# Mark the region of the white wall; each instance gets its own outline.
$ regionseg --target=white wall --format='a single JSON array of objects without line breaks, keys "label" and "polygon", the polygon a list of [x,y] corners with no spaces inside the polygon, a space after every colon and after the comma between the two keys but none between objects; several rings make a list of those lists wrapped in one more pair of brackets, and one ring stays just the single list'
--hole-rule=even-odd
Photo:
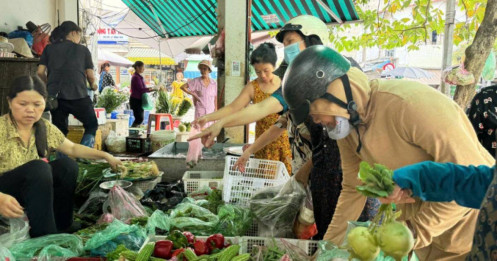
[{"label": "white wall", "polygon": [[52,27],[52,30],[56,25],[56,7],[58,2],[59,13],[60,21],[71,20],[77,23],[77,0],[19,0],[15,1],[9,0],[0,0],[1,11],[0,18],[0,32],[10,32],[18,28],[16,26],[21,26],[25,28],[25,24],[29,21],[31,21],[38,25],[45,23],[49,23]]}]

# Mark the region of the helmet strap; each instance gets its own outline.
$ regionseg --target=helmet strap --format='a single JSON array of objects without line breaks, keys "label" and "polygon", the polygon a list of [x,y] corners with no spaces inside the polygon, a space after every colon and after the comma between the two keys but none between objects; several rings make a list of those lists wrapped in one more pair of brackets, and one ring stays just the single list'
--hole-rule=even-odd
[{"label": "helmet strap", "polygon": [[320,97],[326,99],[329,101],[335,103],[341,107],[347,110],[350,116],[349,121],[356,130],[359,139],[359,143],[356,151],[358,154],[362,147],[362,143],[360,138],[360,134],[358,128],[359,123],[361,122],[359,114],[357,111],[357,105],[353,99],[352,93],[348,76],[345,74],[339,78],[342,80],[347,101],[346,103],[339,99],[335,96],[327,92]]}]

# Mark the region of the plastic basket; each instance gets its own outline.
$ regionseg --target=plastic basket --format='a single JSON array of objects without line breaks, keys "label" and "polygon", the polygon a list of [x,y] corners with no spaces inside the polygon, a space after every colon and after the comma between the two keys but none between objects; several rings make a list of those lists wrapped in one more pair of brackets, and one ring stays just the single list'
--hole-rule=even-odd
[{"label": "plastic basket", "polygon": [[[278,247],[282,248],[282,242],[280,238],[253,237],[243,237],[241,243],[240,254],[247,253],[251,253],[255,246],[267,246],[271,245],[274,241]],[[284,240],[293,245],[294,245],[304,251],[308,256],[312,256],[316,252],[318,248],[318,241],[307,240],[291,239],[285,239]]]},{"label": "plastic basket", "polygon": [[224,171],[186,171],[183,177],[184,187],[186,193],[189,193],[197,191],[202,188],[206,186],[212,188],[223,189],[223,181]]},{"label": "plastic basket", "polygon": [[154,189],[156,185],[160,182],[162,178],[163,172],[160,172],[159,176],[156,178],[151,180],[133,181],[133,183],[132,187],[136,187],[140,188],[144,194],[146,191]]},{"label": "plastic basket", "polygon": [[249,159],[245,167],[245,174],[233,169],[233,167],[238,158],[234,156],[226,156],[223,186],[223,200],[228,203],[240,206],[247,207],[249,206],[249,200],[257,190],[267,187],[280,185],[286,183],[289,179],[288,171],[282,162],[276,161],[257,159]]}]

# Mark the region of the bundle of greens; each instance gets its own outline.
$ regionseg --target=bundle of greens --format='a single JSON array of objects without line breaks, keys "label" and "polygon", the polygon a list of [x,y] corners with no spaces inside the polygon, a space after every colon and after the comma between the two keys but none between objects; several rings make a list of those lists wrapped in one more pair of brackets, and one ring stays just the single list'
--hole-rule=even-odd
[{"label": "bundle of greens", "polygon": [[177,111],[176,116],[180,116],[180,117],[185,115],[192,106],[192,101],[188,98],[184,98],[181,102],[179,106]]},{"label": "bundle of greens", "polygon": [[110,113],[116,109],[123,103],[129,99],[129,96],[123,92],[121,92],[116,89],[109,87],[105,87],[98,99],[97,103],[97,107],[105,108],[106,112],[106,113]]},{"label": "bundle of greens", "polygon": [[123,161],[123,168],[121,168],[119,173],[121,178],[130,179],[140,179],[153,177],[157,177],[160,173],[157,164],[153,161],[141,162],[127,161]]},{"label": "bundle of greens", "polygon": [[380,164],[376,164],[372,167],[366,162],[360,162],[360,169],[358,177],[365,184],[362,186],[357,186],[356,190],[362,194],[367,197],[386,197],[392,193],[394,188],[393,175],[393,171],[384,166]]},{"label": "bundle of greens", "polygon": [[159,113],[169,113],[170,107],[171,107],[170,105],[169,98],[167,92],[163,91],[159,91],[158,93],[159,93],[156,103],[156,112]]}]

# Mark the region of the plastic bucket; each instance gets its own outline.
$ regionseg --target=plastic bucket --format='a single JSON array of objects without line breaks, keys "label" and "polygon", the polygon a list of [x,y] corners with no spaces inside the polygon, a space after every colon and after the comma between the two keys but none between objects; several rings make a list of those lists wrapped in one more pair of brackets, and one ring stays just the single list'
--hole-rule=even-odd
[{"label": "plastic bucket", "polygon": [[169,130],[159,130],[161,131],[156,131],[151,133],[150,136],[152,152],[154,152],[169,144],[176,141],[176,135],[175,131]]}]

